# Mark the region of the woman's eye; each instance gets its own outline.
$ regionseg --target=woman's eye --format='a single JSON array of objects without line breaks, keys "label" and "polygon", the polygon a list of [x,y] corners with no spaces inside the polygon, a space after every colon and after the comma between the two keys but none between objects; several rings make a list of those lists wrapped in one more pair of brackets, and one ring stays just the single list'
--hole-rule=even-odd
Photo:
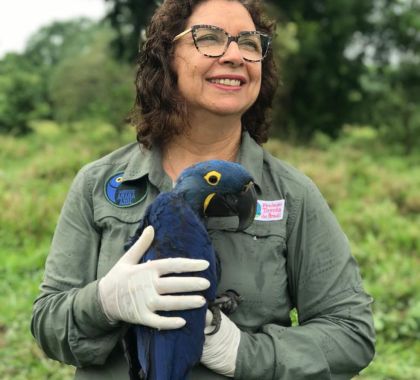
[{"label": "woman's eye", "polygon": [[223,38],[219,35],[215,33],[207,33],[205,34],[197,35],[196,39],[196,43],[203,45],[218,44],[224,43],[223,42]]},{"label": "woman's eye", "polygon": [[212,34],[208,34],[204,35],[198,36],[197,41],[217,41],[218,39],[216,35]]},{"label": "woman's eye", "polygon": [[256,51],[260,51],[261,49],[259,44],[253,39],[245,39],[240,41],[240,46],[248,50]]}]

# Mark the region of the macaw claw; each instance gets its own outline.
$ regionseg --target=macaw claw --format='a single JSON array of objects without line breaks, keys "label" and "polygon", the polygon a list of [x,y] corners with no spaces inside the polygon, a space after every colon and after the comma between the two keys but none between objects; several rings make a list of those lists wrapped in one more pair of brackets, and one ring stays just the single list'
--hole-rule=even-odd
[{"label": "macaw claw", "polygon": [[237,308],[239,304],[243,301],[243,297],[238,294],[235,290],[229,289],[216,298],[215,301],[209,304],[209,308],[213,314],[213,319],[211,323],[215,328],[210,332],[205,335],[214,335],[219,331],[221,322],[221,311],[228,315],[232,314]]}]

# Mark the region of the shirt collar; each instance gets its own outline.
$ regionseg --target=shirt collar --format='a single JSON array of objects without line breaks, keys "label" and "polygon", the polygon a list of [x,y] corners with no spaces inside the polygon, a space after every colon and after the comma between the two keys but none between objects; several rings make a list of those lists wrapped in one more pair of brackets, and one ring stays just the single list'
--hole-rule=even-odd
[{"label": "shirt collar", "polygon": [[[154,185],[161,191],[168,191],[173,188],[171,178],[163,171],[161,149],[157,146],[152,146],[149,150],[138,144],[137,148],[134,152],[129,161],[123,176],[123,181],[132,181],[140,179],[145,176],[148,176],[150,182]],[[245,167],[254,179],[256,185],[261,187],[263,166],[263,150],[261,146],[256,143],[254,139],[246,131],[242,133],[241,145],[239,151],[239,163]]]},{"label": "shirt collar", "polygon": [[242,135],[241,145],[239,151],[239,162],[252,176],[256,185],[261,188],[263,167],[263,148],[259,145],[256,142],[249,134],[246,130]]},{"label": "shirt collar", "polygon": [[129,160],[129,161],[123,176],[123,181],[131,181],[138,180],[146,176],[148,176],[149,181],[161,191],[169,191],[172,187],[172,181],[163,169],[161,152],[158,146],[152,146],[150,150],[138,144],[134,153]]}]

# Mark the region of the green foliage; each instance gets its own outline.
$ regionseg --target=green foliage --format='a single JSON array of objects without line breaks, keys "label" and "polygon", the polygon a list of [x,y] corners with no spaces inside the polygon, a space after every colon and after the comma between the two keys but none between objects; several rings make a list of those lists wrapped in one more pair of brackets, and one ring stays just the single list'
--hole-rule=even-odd
[{"label": "green foliage", "polygon": [[280,111],[276,110],[275,117],[275,124],[281,135],[302,139],[308,139],[317,131],[336,137],[344,123],[351,121],[360,96],[361,90],[358,78],[365,71],[361,56],[351,59],[344,53],[353,40],[355,33],[366,33],[370,27],[368,17],[372,10],[374,0],[340,1],[282,1],[278,7],[280,14],[279,22],[281,27],[277,39],[281,41],[285,37],[280,31],[292,23],[296,30],[295,38],[297,48],[285,54],[278,44],[275,53],[278,55],[284,86],[280,91]]},{"label": "green foliage", "polygon": [[49,109],[48,104],[44,102],[42,94],[43,82],[40,75],[29,68],[27,62],[20,56],[16,54],[8,54],[0,63],[0,133],[10,133],[15,135],[24,134],[30,130],[29,123],[33,118],[44,117],[48,115]]},{"label": "green foliage", "polygon": [[[420,156],[401,157],[381,144],[376,130],[366,127],[346,127],[338,140],[334,142],[326,135],[318,134],[310,147],[293,146],[273,139],[265,146],[275,155],[295,165],[309,175],[319,186],[350,239],[354,254],[359,263],[367,291],[374,297],[374,315],[378,335],[377,354],[373,363],[359,376],[363,380],[403,380],[420,378],[418,359],[420,352],[420,287],[416,270],[419,264],[420,242],[417,235],[420,225],[420,197],[418,190],[420,183]],[[134,139],[134,130],[119,135],[110,125],[76,123],[71,131],[53,123],[34,123],[34,133],[22,138],[0,135],[0,209],[0,259],[2,263],[0,270],[0,308],[0,377],[6,380],[25,379],[70,379],[73,369],[48,360],[35,343],[29,332],[31,305],[37,294],[50,241],[61,206],[73,177],[81,166]],[[291,315],[297,319],[295,310]]]},{"label": "green foliage", "polygon": [[49,87],[49,95],[52,100],[55,119],[60,122],[69,123],[84,119],[98,119],[113,124],[118,131],[124,124],[124,120],[127,115],[134,98],[134,88],[131,84],[134,77],[134,71],[126,64],[118,62],[111,57],[107,51],[113,34],[105,27],[97,27],[90,30],[91,40],[85,48],[63,59],[52,72]]},{"label": "green foliage", "polygon": [[[369,100],[363,109],[365,121],[370,120],[377,125],[380,132],[380,137],[390,145],[398,148],[403,153],[410,154],[420,143],[420,109],[418,105],[418,99],[420,99],[420,63],[405,62],[400,64],[397,68],[389,66],[384,68],[372,68],[369,73],[362,77],[361,82],[369,96]],[[370,106],[375,103],[375,107]]]},{"label": "green foliage", "polygon": [[413,59],[419,61],[415,58],[420,51],[420,2],[417,0],[377,0],[375,3],[375,12],[372,16],[372,22],[374,26],[372,37],[377,48],[373,56],[376,61],[384,63],[388,63],[395,59],[404,61],[408,60],[412,61]]},{"label": "green foliage", "polygon": [[51,72],[58,63],[67,56],[80,49],[80,41],[90,35],[86,32],[88,27],[92,27],[89,21],[81,19],[67,22],[56,22],[39,30],[31,37],[23,54],[9,54],[0,61],[0,132],[5,133],[22,134],[30,131],[30,121],[34,119],[50,118],[52,114],[52,103],[48,93],[48,88]]},{"label": "green foliage", "polygon": [[376,2],[376,10],[372,21],[375,28],[372,34],[372,45],[377,48],[370,54],[367,71],[360,77],[360,82],[366,95],[363,104],[359,107],[360,119],[366,123],[375,125],[380,131],[380,135],[387,143],[396,147],[403,153],[410,153],[420,143],[420,111],[417,103],[420,96],[420,2],[416,0],[401,1],[395,0],[381,0]]},{"label": "green foliage", "polygon": [[48,359],[37,346],[30,334],[29,325],[32,303],[38,292],[38,287],[42,277],[44,263],[57,218],[66,194],[73,178],[82,165],[109,152],[113,149],[131,140],[134,132],[119,134],[109,125],[95,125],[75,124],[72,131],[59,127],[56,123],[44,122],[32,125],[35,132],[23,138],[0,136],[0,143],[2,147],[0,151],[0,205],[2,209],[0,216],[0,259],[2,263],[0,270],[0,354],[0,378],[7,380],[46,379],[70,379],[73,370]]},{"label": "green foliage", "polygon": [[138,51],[140,35],[147,24],[152,13],[160,1],[140,0],[105,0],[110,6],[107,18],[115,31],[116,35],[112,42],[115,57],[121,60],[125,60],[129,62],[134,62]]},{"label": "green foliage", "polygon": [[78,52],[91,42],[91,32],[95,25],[92,21],[82,18],[72,20],[53,22],[46,26],[42,27],[30,37],[23,55],[30,63],[38,68],[46,71],[50,68],[58,64],[61,60]]},{"label": "green foliage", "polygon": [[36,119],[54,119],[68,124],[85,119],[96,119],[113,124],[118,132],[124,127],[124,120],[130,109],[134,98],[134,72],[133,68],[112,58],[109,48],[114,32],[104,23],[100,25],[84,19],[79,19],[71,21],[54,23],[42,28],[31,37],[24,54],[10,54],[0,61],[0,132],[20,134],[30,131],[30,121]]}]

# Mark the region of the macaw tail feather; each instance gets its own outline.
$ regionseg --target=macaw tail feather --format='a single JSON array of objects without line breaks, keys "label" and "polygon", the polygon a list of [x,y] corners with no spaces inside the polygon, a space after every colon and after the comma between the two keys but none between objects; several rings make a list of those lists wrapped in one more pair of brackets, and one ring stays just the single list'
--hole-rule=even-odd
[{"label": "macaw tail feather", "polygon": [[137,359],[137,346],[136,335],[131,326],[127,333],[122,341],[124,355],[129,365],[129,374],[130,380],[145,380],[144,372],[142,370]]}]

